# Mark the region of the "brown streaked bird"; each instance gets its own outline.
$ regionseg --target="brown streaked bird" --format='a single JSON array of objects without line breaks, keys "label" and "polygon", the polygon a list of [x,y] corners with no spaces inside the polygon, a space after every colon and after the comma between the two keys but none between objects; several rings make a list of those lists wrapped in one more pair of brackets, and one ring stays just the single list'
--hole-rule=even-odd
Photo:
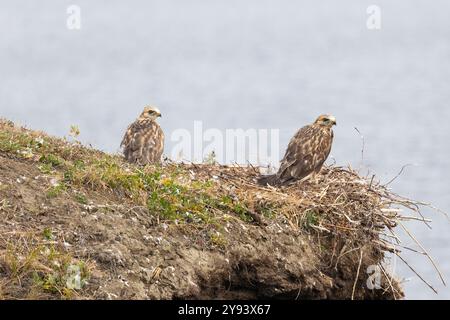
[{"label": "brown streaked bird", "polygon": [[312,176],[314,177],[319,172],[330,153],[333,140],[333,134],[332,127],[337,124],[335,117],[331,115],[320,115],[313,124],[308,125],[298,130],[289,143],[284,157],[280,163],[280,167],[277,173],[272,175],[261,176],[258,180],[259,184],[264,185],[268,184],[274,186],[285,185],[298,180],[305,180]]},{"label": "brown streaked bird", "polygon": [[136,163],[141,165],[152,164],[157,164],[161,163],[161,158],[164,147],[164,134],[156,119],[162,115],[158,108],[151,106],[146,106],[135,122],[134,122],[128,127],[120,145],[123,150],[124,155],[127,160],[132,163]]}]

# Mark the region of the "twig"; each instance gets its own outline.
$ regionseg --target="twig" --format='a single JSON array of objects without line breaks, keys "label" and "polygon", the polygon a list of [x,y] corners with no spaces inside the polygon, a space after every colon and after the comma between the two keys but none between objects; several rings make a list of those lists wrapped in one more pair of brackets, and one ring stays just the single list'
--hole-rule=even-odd
[{"label": "twig", "polygon": [[398,174],[387,183],[385,185],[384,183],[384,187],[386,187],[398,178],[403,172],[405,168],[409,166],[413,166],[413,164],[407,164],[403,166],[402,167]]},{"label": "twig", "polygon": [[363,135],[361,133],[357,127],[354,127],[354,128],[358,133],[359,134],[362,141],[361,156],[361,165],[363,164],[364,156],[365,143],[365,139]]},{"label": "twig", "polygon": [[450,217],[449,217],[448,213],[430,204],[426,203],[419,203],[422,205],[430,208],[431,209],[432,209],[444,215],[447,219],[448,220],[450,221]]},{"label": "twig", "polygon": [[428,258],[434,267],[438,274],[445,287],[446,285],[446,284],[441,272],[437,266],[433,259],[428,253],[426,250],[420,243],[409,231],[400,221],[399,224],[403,229],[417,245],[418,245]]},{"label": "twig", "polygon": [[260,173],[258,169],[256,168],[248,161],[248,164],[252,169],[255,173],[259,174]]},{"label": "twig", "polygon": [[368,189],[370,191],[372,187],[373,181],[375,177],[375,174],[373,174],[371,178],[370,183]]},{"label": "twig", "polygon": [[355,280],[353,286],[351,300],[354,300],[354,295],[356,287],[357,282],[359,277],[360,269],[362,262],[363,255],[362,250],[362,248],[360,248],[360,257],[357,272]]},{"label": "twig", "polygon": [[428,222],[431,223],[432,221],[431,219],[419,218],[411,216],[398,216],[398,219],[403,220],[415,220],[424,222]]},{"label": "twig", "polygon": [[395,300],[397,300],[397,298],[395,294],[397,292],[398,294],[398,291],[394,288],[392,284],[393,276],[394,275],[389,276],[385,270],[381,263],[378,264],[380,268],[385,276],[388,282],[393,294]]},{"label": "twig", "polygon": [[432,290],[437,294],[438,293],[427,281],[408,264],[407,261],[402,258],[399,254],[395,253],[397,257],[401,259],[422,281]]},{"label": "twig", "polygon": [[409,247],[398,244],[395,244],[396,246],[401,247],[412,252],[423,255],[427,255],[425,254],[427,253],[419,251],[412,248],[409,248]]}]

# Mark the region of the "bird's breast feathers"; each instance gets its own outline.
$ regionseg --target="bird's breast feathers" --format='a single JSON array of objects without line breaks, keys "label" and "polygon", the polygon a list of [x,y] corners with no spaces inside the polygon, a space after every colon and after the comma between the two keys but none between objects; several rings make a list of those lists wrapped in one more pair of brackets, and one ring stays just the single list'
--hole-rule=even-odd
[{"label": "bird's breast feathers", "polygon": [[164,139],[164,135],[162,130],[158,123],[152,120],[148,119],[139,119],[133,123],[129,126],[122,141],[121,145],[126,147],[132,145],[136,145],[151,144],[155,145],[157,141],[160,141]]}]

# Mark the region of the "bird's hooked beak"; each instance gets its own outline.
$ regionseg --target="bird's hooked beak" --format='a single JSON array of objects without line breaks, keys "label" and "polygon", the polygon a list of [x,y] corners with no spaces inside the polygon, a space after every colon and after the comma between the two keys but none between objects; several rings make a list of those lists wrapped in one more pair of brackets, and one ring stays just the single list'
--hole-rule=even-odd
[{"label": "bird's hooked beak", "polygon": [[333,125],[337,125],[336,118],[334,117],[330,117],[329,119],[332,125],[333,127]]}]

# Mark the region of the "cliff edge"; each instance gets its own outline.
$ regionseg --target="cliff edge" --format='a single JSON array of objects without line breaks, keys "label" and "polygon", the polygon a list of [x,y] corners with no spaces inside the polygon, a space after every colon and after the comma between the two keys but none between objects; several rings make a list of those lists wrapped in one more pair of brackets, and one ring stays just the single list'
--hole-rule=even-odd
[{"label": "cliff edge", "polygon": [[[260,187],[254,182],[260,171],[256,168],[206,164],[198,165],[167,162],[161,166],[138,167],[125,162],[121,156],[108,154],[83,146],[79,142],[51,137],[44,133],[25,129],[5,120],[0,120],[0,299],[240,299],[399,299],[404,295],[397,281],[387,271],[385,255],[388,251],[395,252],[385,234],[393,230],[399,217],[397,207],[403,205],[402,198],[392,194],[372,177],[363,177],[351,169],[332,166],[323,168],[318,182],[301,182],[282,188]],[[368,286],[369,272],[375,269],[380,271],[379,286]]]}]

